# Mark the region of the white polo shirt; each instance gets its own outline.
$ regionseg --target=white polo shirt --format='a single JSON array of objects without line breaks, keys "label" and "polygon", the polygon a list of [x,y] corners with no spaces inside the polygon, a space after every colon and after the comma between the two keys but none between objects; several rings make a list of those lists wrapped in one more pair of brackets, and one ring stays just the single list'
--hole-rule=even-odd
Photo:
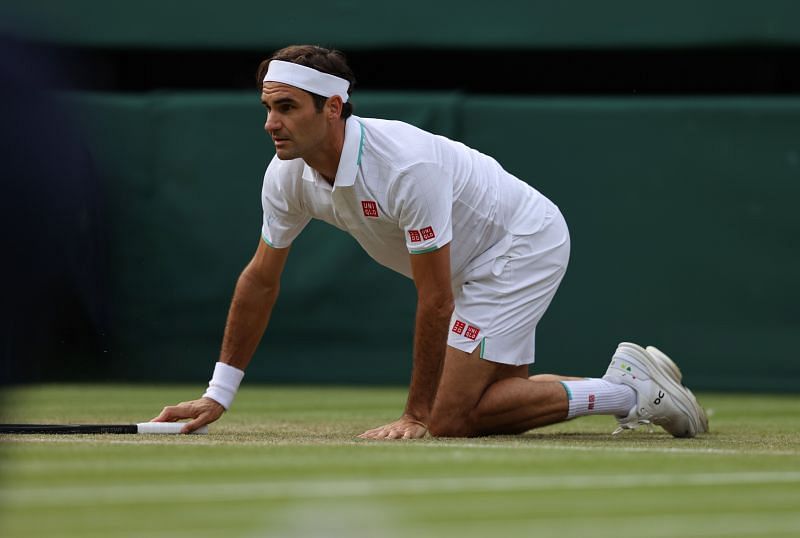
[{"label": "white polo shirt", "polygon": [[467,271],[504,253],[510,246],[512,236],[535,234],[542,226],[549,201],[535,189],[508,173],[493,159],[460,143],[401,122],[351,116],[346,122],[344,145],[333,187],[301,159],[282,161],[275,156],[266,170],[262,191],[263,218],[262,237],[270,245],[277,248],[287,248],[312,218],[320,219],[351,234],[372,258],[381,264],[411,278],[410,254],[429,252],[451,243],[451,269],[453,285],[458,285]]}]

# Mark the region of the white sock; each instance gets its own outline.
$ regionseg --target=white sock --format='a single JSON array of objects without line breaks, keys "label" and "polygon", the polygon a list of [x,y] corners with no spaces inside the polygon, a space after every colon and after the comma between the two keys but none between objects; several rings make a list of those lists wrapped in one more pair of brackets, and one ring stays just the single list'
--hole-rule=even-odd
[{"label": "white sock", "polygon": [[610,382],[599,378],[589,378],[585,380],[561,382],[567,393],[569,400],[569,411],[567,417],[569,419],[580,416],[602,414],[606,415],[627,416],[632,408],[636,405],[636,392],[629,386]]}]

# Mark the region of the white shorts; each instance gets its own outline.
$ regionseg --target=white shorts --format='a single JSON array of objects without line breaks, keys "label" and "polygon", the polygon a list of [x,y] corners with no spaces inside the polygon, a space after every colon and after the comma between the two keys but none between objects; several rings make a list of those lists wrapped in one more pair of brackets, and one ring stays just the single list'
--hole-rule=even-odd
[{"label": "white shorts", "polygon": [[470,354],[480,345],[480,357],[493,362],[515,365],[532,364],[535,359],[535,328],[551,302],[566,271],[570,250],[569,232],[565,220],[556,206],[551,204],[541,230],[531,235],[513,236],[509,249],[503,254],[491,261],[469,270],[465,275],[463,284],[455,291],[455,308],[450,325],[448,345]]}]

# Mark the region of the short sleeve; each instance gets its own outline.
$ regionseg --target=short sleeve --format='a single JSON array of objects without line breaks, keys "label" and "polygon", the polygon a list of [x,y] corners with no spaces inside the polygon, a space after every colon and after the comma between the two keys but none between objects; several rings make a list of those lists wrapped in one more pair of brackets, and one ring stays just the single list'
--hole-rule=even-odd
[{"label": "short sleeve", "polygon": [[289,246],[312,218],[302,208],[301,191],[299,186],[302,178],[296,177],[293,168],[275,157],[270,164],[265,172],[261,198],[263,211],[262,238],[266,243],[275,248],[285,248]]},{"label": "short sleeve", "polygon": [[439,249],[449,243],[452,239],[453,178],[444,176],[437,167],[428,165],[419,165],[398,177],[394,186],[395,196],[399,225],[404,232],[407,249],[412,254],[419,254]]}]

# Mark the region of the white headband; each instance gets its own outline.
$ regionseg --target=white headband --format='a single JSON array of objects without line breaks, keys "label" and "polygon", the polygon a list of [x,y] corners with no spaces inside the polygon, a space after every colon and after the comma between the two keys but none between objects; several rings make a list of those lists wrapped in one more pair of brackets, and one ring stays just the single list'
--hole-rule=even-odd
[{"label": "white headband", "polygon": [[321,72],[315,69],[294,63],[278,60],[272,60],[269,64],[268,71],[264,78],[263,82],[277,82],[290,85],[324,97],[339,96],[344,103],[348,101],[348,90],[350,83],[345,79],[329,74]]}]

